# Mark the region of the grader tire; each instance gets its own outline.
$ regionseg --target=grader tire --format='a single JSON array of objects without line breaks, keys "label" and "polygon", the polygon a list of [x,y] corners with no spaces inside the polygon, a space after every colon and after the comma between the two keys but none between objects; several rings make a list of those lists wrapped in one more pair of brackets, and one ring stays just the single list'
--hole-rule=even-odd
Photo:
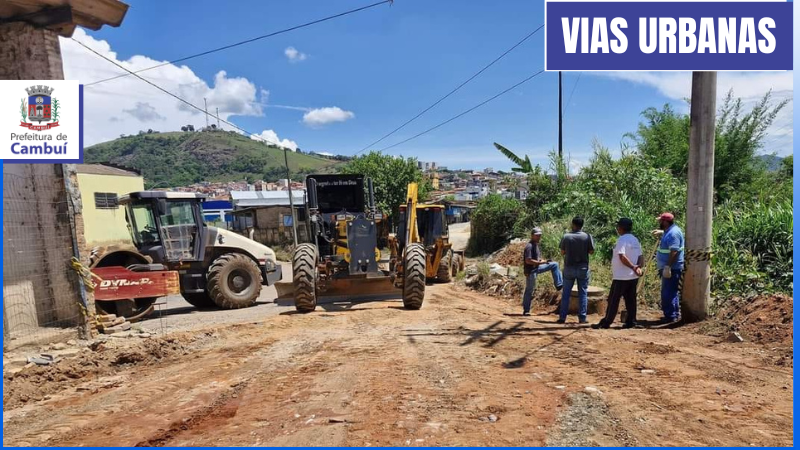
[{"label": "grader tire", "polygon": [[406,309],[418,310],[422,307],[426,282],[426,271],[425,267],[426,255],[425,248],[420,244],[414,243],[407,246],[404,258],[404,273],[403,296],[403,302]]},{"label": "grader tire", "polygon": [[445,256],[440,260],[437,272],[437,280],[441,283],[449,283],[452,278],[451,272],[451,268],[453,261],[454,255],[452,250],[448,250]]},{"label": "grader tire", "polygon": [[309,313],[315,310],[317,302],[316,288],[317,284],[317,270],[316,266],[318,258],[318,251],[315,245],[306,243],[299,245],[295,250],[292,261],[294,295],[296,310],[302,313]]},{"label": "grader tire", "polygon": [[251,258],[245,255],[236,253],[226,253],[214,260],[208,271],[206,288],[213,303],[223,309],[237,309],[251,306],[256,302],[261,290],[261,273],[259,268]]},{"label": "grader tire", "polygon": [[193,306],[199,309],[207,309],[212,308],[216,306],[215,302],[212,299],[206,291],[201,293],[183,293],[182,296],[185,300]]}]

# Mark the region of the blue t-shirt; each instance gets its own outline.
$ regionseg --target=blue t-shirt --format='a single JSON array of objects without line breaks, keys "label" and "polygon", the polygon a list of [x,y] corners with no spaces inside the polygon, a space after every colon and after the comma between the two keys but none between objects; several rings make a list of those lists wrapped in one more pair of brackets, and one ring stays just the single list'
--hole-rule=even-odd
[{"label": "blue t-shirt", "polygon": [[684,265],[684,237],[682,231],[678,226],[673,224],[665,231],[660,243],[657,255],[657,266],[659,270],[666,266],[669,260],[670,252],[674,250],[678,250],[678,255],[674,263],[671,267],[673,269],[683,269]]}]

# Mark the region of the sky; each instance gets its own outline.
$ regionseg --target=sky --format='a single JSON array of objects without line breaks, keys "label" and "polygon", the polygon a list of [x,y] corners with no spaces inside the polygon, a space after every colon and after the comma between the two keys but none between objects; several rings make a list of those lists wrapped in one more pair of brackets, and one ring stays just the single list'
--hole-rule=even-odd
[{"label": "sky", "polygon": [[[541,25],[544,17],[544,2],[525,0],[490,2],[399,0],[360,12],[223,51],[143,72],[141,76],[200,107],[207,101],[209,111],[266,140],[296,150],[353,155],[419,113]],[[371,4],[378,0],[215,1],[128,1],[130,8],[120,28],[104,27],[98,31],[78,29],[72,38],[133,71]],[[546,167],[548,153],[558,146],[558,73],[547,71],[485,105],[425,135],[385,151],[390,154],[415,157],[451,168],[509,170],[513,165],[491,145],[494,141]],[[691,74],[687,72],[564,72],[563,77],[563,146],[575,171],[590,160],[594,140],[618,152],[625,133],[635,131],[645,108],[670,104],[680,111],[689,111],[685,99],[690,96]],[[130,76],[85,87],[85,145],[91,145],[143,130],[176,131],[183,125],[205,126],[206,116],[134,77]],[[478,104],[544,68],[543,35],[540,31],[454,94],[415,121],[370,149],[380,149],[418,134]],[[777,99],[793,98],[792,72],[719,72],[717,97],[722,98],[730,88],[749,105],[771,88]],[[117,75],[124,72],[71,40],[61,38],[65,78],[88,83]],[[793,105],[790,101],[770,128],[764,153],[792,154]]]}]

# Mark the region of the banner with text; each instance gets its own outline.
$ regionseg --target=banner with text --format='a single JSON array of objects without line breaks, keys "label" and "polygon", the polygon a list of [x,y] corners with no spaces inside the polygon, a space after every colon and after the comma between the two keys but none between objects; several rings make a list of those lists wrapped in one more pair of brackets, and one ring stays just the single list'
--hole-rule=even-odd
[{"label": "banner with text", "polygon": [[5,163],[83,163],[83,98],[82,87],[78,81],[58,80],[2,80],[0,84],[0,96],[3,100],[0,105],[0,158]]},{"label": "banner with text", "polygon": [[781,1],[759,1],[749,2],[727,1],[696,2],[680,1],[564,1],[550,0],[545,2],[545,70],[594,71],[685,70],[704,71],[792,70],[793,3]]}]

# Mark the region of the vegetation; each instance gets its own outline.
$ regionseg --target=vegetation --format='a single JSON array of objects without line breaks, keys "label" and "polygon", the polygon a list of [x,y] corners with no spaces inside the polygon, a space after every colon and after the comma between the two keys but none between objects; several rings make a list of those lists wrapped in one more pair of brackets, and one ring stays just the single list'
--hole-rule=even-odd
[{"label": "vegetation", "polygon": [[[124,137],[87,148],[85,152],[85,163],[112,163],[141,170],[148,188],[153,186],[166,187],[182,186],[204,181],[237,181],[246,179],[252,182],[257,180],[274,181],[286,177],[283,150],[252,139],[235,132],[219,131],[201,132],[153,132]],[[289,164],[293,179],[300,179],[307,173],[334,171],[339,162],[307,155],[289,152]]]},{"label": "vegetation", "polygon": [[386,212],[396,221],[398,220],[399,206],[406,203],[407,184],[414,182],[419,184],[418,196],[420,201],[426,199],[431,189],[430,182],[424,179],[422,172],[418,167],[416,159],[391,156],[375,151],[352,159],[338,170],[342,173],[360,174],[372,178],[374,185],[376,200],[379,210]]},{"label": "vegetation", "polygon": [[[627,135],[636,148],[623,147],[621,157],[615,159],[600,143],[594,142],[595,155],[577,176],[570,177],[565,164],[552,153],[549,172],[538,166],[526,170],[529,194],[523,208],[493,196],[481,201],[473,215],[477,238],[469,243],[473,254],[489,253],[501,247],[509,236],[527,238],[532,227],[541,226],[544,231],[541,246],[545,257],[558,257],[558,243],[563,232],[567,231],[571,217],[579,214],[585,218],[585,230],[594,236],[598,251],[593,255],[594,284],[607,285],[609,280],[597,279],[608,271],[594,269],[607,267],[616,237],[614,225],[618,217],[631,217],[634,222],[633,233],[641,240],[645,252],[652,252],[656,241],[649,234],[656,226],[655,216],[664,211],[674,212],[678,226],[684,228],[685,220],[689,140],[689,117],[666,105],[660,110],[650,108],[641,113],[644,119],[636,132]],[[718,110],[715,155],[715,216],[713,232],[712,292],[719,301],[735,295],[776,291],[791,292],[793,272],[793,157],[781,159],[771,155],[756,155],[763,150],[766,131],[786,102],[773,103],[769,92],[748,111],[730,92]],[[524,168],[524,159],[506,154],[514,163]]]}]

